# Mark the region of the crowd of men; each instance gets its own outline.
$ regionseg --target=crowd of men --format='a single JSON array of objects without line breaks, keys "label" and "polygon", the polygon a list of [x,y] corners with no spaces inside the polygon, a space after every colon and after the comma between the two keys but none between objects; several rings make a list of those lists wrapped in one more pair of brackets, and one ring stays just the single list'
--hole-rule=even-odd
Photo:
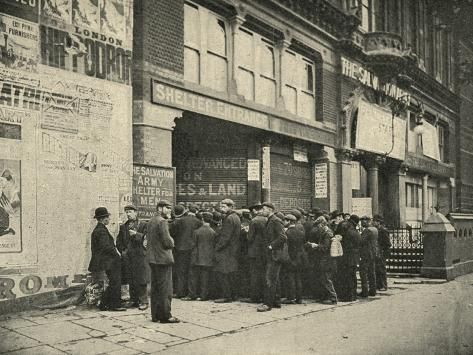
[{"label": "crowd of men", "polygon": [[[300,208],[291,209],[286,213],[278,212],[271,202],[255,203],[247,208],[236,210],[233,200],[223,199],[218,207],[202,211],[195,206],[172,205],[167,201],[158,201],[157,214],[147,223],[138,220],[136,207],[132,205],[124,207],[128,220],[121,227],[115,243],[107,228],[109,213],[103,206],[96,209],[95,216],[98,222],[92,236],[92,257],[89,268],[90,272],[105,271],[110,283],[105,291],[100,304],[102,310],[126,311],[121,302],[120,286],[129,283],[130,300],[126,306],[148,309],[147,284],[151,283],[151,313],[153,322],[176,323],[180,321],[171,315],[171,302],[173,297],[186,301],[213,301],[217,303],[240,301],[261,304],[256,308],[261,313],[286,304],[300,304],[304,295],[326,304],[354,301],[359,297],[375,296],[378,290],[387,291],[386,263],[391,245],[388,232],[380,215],[359,217],[338,211],[329,212],[317,209],[307,212]],[[357,292],[357,269],[361,280],[361,292]]]}]

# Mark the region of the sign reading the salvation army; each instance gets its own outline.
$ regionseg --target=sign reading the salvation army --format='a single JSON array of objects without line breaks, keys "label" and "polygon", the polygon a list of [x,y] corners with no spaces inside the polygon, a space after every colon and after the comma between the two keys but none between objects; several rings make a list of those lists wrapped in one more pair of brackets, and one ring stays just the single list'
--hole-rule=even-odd
[{"label": "sign reading the salvation army", "polygon": [[37,23],[38,19],[39,0],[0,0],[0,8],[1,12],[7,14],[11,15],[27,20]]},{"label": "sign reading the salvation army", "polygon": [[175,204],[176,177],[175,168],[169,167],[162,167],[138,164],[134,164],[133,169],[133,203],[137,208],[139,217],[148,219],[154,216],[156,212],[156,205],[159,200],[165,199]]}]

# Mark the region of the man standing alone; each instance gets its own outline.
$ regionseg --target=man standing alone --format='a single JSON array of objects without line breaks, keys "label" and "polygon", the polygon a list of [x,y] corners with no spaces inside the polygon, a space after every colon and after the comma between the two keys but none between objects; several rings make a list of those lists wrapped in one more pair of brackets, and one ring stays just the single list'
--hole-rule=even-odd
[{"label": "man standing alone", "polygon": [[115,246],[113,238],[106,226],[110,223],[110,215],[105,207],[97,207],[94,218],[97,220],[97,224],[91,236],[91,247],[92,255],[88,270],[91,272],[105,272],[109,280],[109,284],[103,294],[101,302],[99,306],[101,310],[118,311],[124,311],[127,309],[120,307],[121,297],[121,261],[120,254]]},{"label": "man standing alone", "polygon": [[169,233],[167,218],[168,220],[171,210],[171,203],[165,200],[160,200],[157,204],[157,210],[158,214],[149,221],[147,231],[147,256],[151,271],[151,314],[153,322],[168,323],[177,323],[180,321],[171,315],[171,305],[173,289],[172,282],[172,266],[174,262],[172,251],[174,245],[174,241]]}]

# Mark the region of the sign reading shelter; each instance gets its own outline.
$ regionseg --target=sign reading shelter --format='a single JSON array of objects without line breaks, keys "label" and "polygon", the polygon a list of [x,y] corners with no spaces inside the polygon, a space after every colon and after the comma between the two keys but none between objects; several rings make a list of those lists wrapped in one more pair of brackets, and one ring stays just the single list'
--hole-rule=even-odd
[{"label": "sign reading shelter", "polygon": [[169,167],[161,167],[137,164],[134,164],[133,169],[133,202],[138,210],[138,216],[144,218],[150,218],[155,215],[157,202],[162,199],[169,200],[174,206],[175,202],[176,179],[175,181],[175,168]]},{"label": "sign reading shelter", "polygon": [[356,131],[356,148],[362,150],[369,151],[385,155],[389,157],[401,160],[405,160],[406,138],[406,121],[397,117],[392,118],[391,113],[373,104],[369,104],[360,99],[358,110],[358,115]]},{"label": "sign reading shelter", "polygon": [[269,119],[266,114],[254,111],[235,105],[208,97],[192,93],[166,84],[152,81],[152,102],[155,103],[175,107],[200,113],[206,115],[223,119],[229,121],[264,129],[268,129],[269,125]]}]

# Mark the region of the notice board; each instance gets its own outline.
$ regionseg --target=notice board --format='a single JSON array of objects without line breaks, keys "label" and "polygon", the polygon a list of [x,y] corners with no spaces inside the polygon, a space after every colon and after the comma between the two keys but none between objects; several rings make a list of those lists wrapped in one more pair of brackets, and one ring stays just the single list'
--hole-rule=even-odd
[{"label": "notice board", "polygon": [[139,164],[133,164],[133,202],[138,210],[138,217],[148,219],[152,217],[156,214],[156,205],[159,200],[164,199],[169,201],[174,205],[176,201],[176,175],[175,168],[171,167],[164,167]]}]

